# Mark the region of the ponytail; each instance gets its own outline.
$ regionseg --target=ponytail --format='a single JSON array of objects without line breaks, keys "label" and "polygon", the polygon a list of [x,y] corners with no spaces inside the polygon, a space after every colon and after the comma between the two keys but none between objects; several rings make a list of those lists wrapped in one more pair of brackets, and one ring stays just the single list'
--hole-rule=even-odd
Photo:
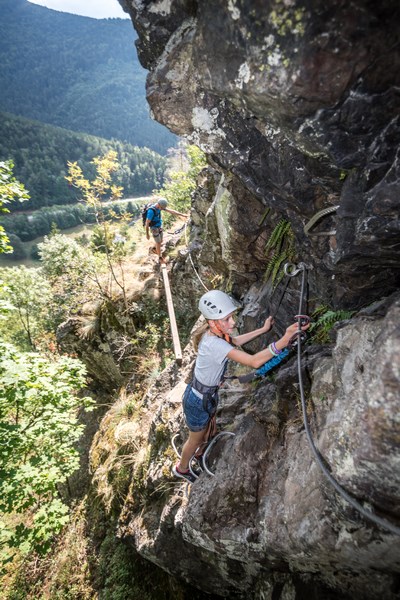
[{"label": "ponytail", "polygon": [[206,321],[203,323],[193,332],[192,337],[192,341],[194,348],[197,353],[199,345],[199,344],[203,336],[209,328],[208,322]]}]

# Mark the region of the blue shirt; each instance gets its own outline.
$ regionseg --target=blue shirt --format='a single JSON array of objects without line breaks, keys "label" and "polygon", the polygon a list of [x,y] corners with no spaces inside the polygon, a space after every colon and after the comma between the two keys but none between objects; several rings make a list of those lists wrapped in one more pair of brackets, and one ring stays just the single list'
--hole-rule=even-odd
[{"label": "blue shirt", "polygon": [[162,225],[161,210],[154,207],[152,207],[148,209],[147,214],[147,219],[150,220],[150,226],[151,228],[156,227],[161,227]]}]

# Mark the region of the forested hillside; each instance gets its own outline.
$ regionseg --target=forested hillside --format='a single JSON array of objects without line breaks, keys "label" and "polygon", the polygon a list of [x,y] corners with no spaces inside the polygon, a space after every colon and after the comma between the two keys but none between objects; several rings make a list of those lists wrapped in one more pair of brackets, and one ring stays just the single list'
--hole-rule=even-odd
[{"label": "forested hillside", "polygon": [[22,0],[0,0],[0,110],[6,111],[76,131],[80,131],[109,139],[118,139],[140,147],[145,146],[163,154],[177,139],[165,128],[151,119],[145,96],[145,84],[146,72],[139,64],[134,46],[134,32],[130,20],[118,19],[93,19],[51,10]]},{"label": "forested hillside", "polygon": [[91,162],[94,157],[106,154],[110,150],[115,150],[118,154],[119,170],[115,177],[116,184],[123,187],[125,196],[136,196],[148,194],[161,185],[163,181],[166,159],[155,152],[146,148],[140,148],[114,140],[112,141],[84,134],[80,134],[60,128],[47,125],[5,113],[0,113],[0,160],[13,160],[15,166],[14,173],[29,191],[31,199],[22,205],[17,203],[9,207],[11,211],[35,209],[56,204],[69,204],[77,202],[77,192],[69,187],[65,179],[67,172],[67,162],[78,162],[82,169],[90,178],[96,170]]}]

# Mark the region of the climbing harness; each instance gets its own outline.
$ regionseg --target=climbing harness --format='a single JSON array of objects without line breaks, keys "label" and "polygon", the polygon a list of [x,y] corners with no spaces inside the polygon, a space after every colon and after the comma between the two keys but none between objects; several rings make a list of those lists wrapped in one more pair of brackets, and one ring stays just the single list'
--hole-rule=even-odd
[{"label": "climbing harness", "polygon": [[[203,385],[202,383],[198,381],[193,373],[193,378],[191,384],[191,388],[198,392],[202,396],[203,410],[207,412],[211,418],[216,411],[218,400],[218,396],[217,396],[220,385],[212,386]],[[211,405],[211,413],[208,409],[209,402]]]},{"label": "climbing harness", "polygon": [[319,211],[308,221],[304,227],[304,231],[305,235],[310,236],[331,236],[336,234],[336,230],[325,232],[310,233],[310,229],[314,226],[316,222],[322,218],[322,217],[337,211],[339,205],[331,206],[326,208]]},{"label": "climbing harness", "polygon": [[308,420],[302,375],[301,362],[301,342],[302,344],[301,318],[302,306],[305,292],[306,270],[305,265],[302,269],[302,277],[298,321],[298,331],[294,334],[297,338],[297,358],[298,376],[304,425],[309,444],[315,459],[320,469],[327,479],[344,500],[345,500],[362,515],[371,521],[394,534],[400,536],[400,527],[396,526],[366,509],[341,486],[326,466],[326,462],[315,445]]}]

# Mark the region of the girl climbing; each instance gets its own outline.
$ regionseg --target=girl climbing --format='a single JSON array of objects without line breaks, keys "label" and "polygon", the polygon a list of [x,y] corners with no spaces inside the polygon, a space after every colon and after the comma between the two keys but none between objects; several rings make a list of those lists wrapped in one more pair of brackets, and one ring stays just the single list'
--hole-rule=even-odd
[{"label": "girl climbing", "polygon": [[[256,369],[274,357],[278,356],[288,346],[289,342],[298,329],[298,322],[287,328],[284,336],[264,349],[253,355],[235,348],[251,341],[260,335],[268,332],[273,324],[273,317],[268,317],[262,327],[245,334],[239,335],[232,338],[231,334],[235,326],[233,315],[238,308],[231,298],[224,292],[217,290],[212,290],[204,294],[199,300],[199,310],[206,319],[206,323],[194,335],[194,346],[198,353],[192,381],[186,388],[182,401],[185,418],[189,431],[189,436],[183,447],[180,461],[173,468],[173,472],[176,476],[193,482],[194,478],[189,469],[189,461],[199,447],[206,442],[209,426],[216,411],[218,400],[218,390],[223,378],[226,368],[228,359]],[[306,330],[310,324],[303,325],[301,330]]]}]

